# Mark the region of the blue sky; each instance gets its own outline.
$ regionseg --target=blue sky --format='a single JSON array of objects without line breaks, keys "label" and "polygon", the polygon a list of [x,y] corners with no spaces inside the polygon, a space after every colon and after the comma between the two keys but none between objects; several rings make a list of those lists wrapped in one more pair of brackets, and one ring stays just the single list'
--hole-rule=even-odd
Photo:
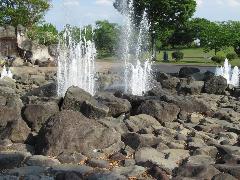
[{"label": "blue sky", "polygon": [[[78,26],[82,26],[88,24],[94,24],[95,21],[101,19],[106,19],[112,22],[121,22],[121,15],[116,11],[112,5],[113,0],[52,0],[52,6],[51,10],[47,14],[45,18],[47,22],[50,22],[57,26],[58,29],[62,29],[65,24],[69,24]],[[195,17],[203,17],[215,21],[236,20],[240,20],[240,0],[197,0],[198,7],[197,8],[197,12],[195,13]]]}]

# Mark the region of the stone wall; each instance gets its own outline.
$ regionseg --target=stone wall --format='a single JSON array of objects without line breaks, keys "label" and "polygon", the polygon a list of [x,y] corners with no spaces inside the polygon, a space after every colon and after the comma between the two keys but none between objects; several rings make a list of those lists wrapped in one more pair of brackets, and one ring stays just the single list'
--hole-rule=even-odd
[{"label": "stone wall", "polygon": [[17,40],[15,28],[11,26],[6,26],[4,27],[0,27],[0,56],[12,56],[12,55],[16,56],[17,54]]}]

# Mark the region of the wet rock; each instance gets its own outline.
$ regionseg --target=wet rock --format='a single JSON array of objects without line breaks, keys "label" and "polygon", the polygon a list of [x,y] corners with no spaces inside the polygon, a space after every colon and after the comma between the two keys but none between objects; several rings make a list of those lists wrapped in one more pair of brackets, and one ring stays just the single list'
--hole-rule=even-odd
[{"label": "wet rock", "polygon": [[177,78],[175,77],[171,77],[165,80],[162,80],[161,82],[162,88],[174,91],[174,89],[175,91],[177,87],[180,82],[181,81]]},{"label": "wet rock", "polygon": [[4,152],[0,152],[0,169],[9,169],[20,166],[23,162],[28,156],[32,156],[31,155],[30,153],[16,152],[12,152],[2,151]]},{"label": "wet rock", "polygon": [[52,117],[42,128],[39,133],[39,137],[37,147],[38,152],[48,155],[57,156],[63,152],[76,152],[89,155],[94,154],[94,150],[99,150],[110,154],[117,151],[121,149],[122,144],[121,139],[121,135],[113,129],[105,127],[94,120],[89,119],[83,116],[81,113],[73,111],[66,111],[64,110]]},{"label": "wet rock", "polygon": [[46,83],[45,76],[46,75],[32,75],[31,74],[30,79],[33,83],[34,84],[38,86],[41,86],[45,84]]},{"label": "wet rock", "polygon": [[126,167],[130,166],[134,166],[136,163],[134,159],[128,159],[124,160],[124,166]]},{"label": "wet rock", "polygon": [[115,117],[117,117],[121,115],[122,114],[129,113],[131,108],[131,105],[129,101],[128,100],[115,97],[113,94],[109,93],[100,93],[95,96],[98,101],[105,105],[109,108],[109,115]]},{"label": "wet rock", "polygon": [[179,72],[179,77],[184,78],[188,77],[196,73],[199,73],[201,71],[197,68],[191,67],[182,67]]},{"label": "wet rock", "polygon": [[32,130],[38,132],[42,126],[50,117],[60,111],[59,110],[58,104],[57,104],[53,102],[48,102],[50,103],[38,104],[28,104],[24,110],[23,115],[25,120],[29,125]]},{"label": "wet rock", "polygon": [[79,111],[79,112],[83,113],[86,117],[93,118],[101,118],[106,117],[109,112],[109,108],[96,100],[87,92],[77,87],[70,87],[66,93],[65,97],[63,102],[62,109],[67,110]]},{"label": "wet rock", "polygon": [[25,164],[29,166],[38,166],[49,167],[60,164],[60,162],[58,160],[46,157],[47,156],[35,155],[33,156],[32,156],[26,159],[26,160]]},{"label": "wet rock", "polygon": [[227,89],[228,85],[227,86],[227,81],[224,77],[220,76],[214,76],[212,77],[208,80],[205,82],[205,86],[204,89],[206,93],[213,94],[224,94],[226,89]]},{"label": "wet rock", "polygon": [[0,145],[0,151],[19,151],[21,152],[34,154],[35,150],[34,152],[34,147],[30,145],[26,144],[18,143],[13,143],[9,140],[7,140],[11,142],[7,142],[5,145],[5,143]]},{"label": "wet rock", "polygon": [[166,122],[170,122],[176,120],[179,112],[181,110],[177,106],[171,103],[167,103],[162,101],[152,100],[148,100],[141,104],[141,105],[138,109],[138,114],[147,114],[155,118],[161,123]]},{"label": "wet rock", "polygon": [[44,85],[38,88],[34,89],[26,94],[26,96],[31,96],[46,97],[53,97],[57,96],[57,84],[55,83],[51,83]]}]

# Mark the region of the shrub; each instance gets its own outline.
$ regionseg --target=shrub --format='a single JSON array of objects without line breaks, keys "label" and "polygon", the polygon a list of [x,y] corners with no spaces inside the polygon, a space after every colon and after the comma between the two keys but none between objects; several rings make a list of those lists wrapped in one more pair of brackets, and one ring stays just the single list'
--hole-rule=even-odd
[{"label": "shrub", "polygon": [[172,58],[176,60],[177,61],[178,61],[184,58],[184,53],[180,51],[176,51],[172,53]]},{"label": "shrub", "polygon": [[231,60],[239,58],[237,57],[239,56],[235,53],[229,53],[226,55],[227,59],[231,61]]},{"label": "shrub", "polygon": [[221,63],[225,61],[225,57],[221,56],[213,56],[211,59],[212,61],[220,64]]}]

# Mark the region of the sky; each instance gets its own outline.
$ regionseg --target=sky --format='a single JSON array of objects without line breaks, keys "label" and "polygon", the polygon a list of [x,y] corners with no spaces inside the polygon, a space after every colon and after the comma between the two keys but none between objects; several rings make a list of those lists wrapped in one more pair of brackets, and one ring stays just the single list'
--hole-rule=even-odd
[{"label": "sky", "polygon": [[[52,0],[52,7],[45,17],[46,21],[51,23],[55,25],[58,29],[62,29],[65,24],[69,24],[79,26],[83,26],[89,24],[93,24],[97,20],[107,19],[111,22],[121,23],[122,16],[114,9],[113,4],[113,0]],[[202,17],[214,21],[240,20],[240,0],[196,0],[198,5],[197,6],[197,10],[194,17]]]}]

